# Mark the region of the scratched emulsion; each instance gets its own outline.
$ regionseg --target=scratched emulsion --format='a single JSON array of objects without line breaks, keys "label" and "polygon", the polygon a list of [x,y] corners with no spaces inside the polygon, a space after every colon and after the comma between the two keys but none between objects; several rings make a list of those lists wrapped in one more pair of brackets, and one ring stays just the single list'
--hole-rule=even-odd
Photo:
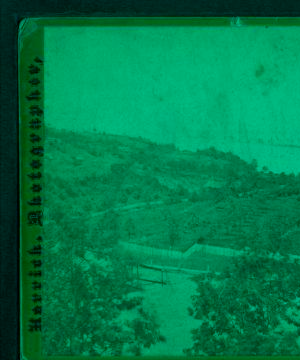
[{"label": "scratched emulsion", "polygon": [[300,28],[273,26],[212,27],[190,26],[150,26],[100,27],[50,27],[45,29],[45,110],[46,132],[45,159],[45,252],[43,326],[43,348],[46,355],[156,356],[229,355],[300,355],[300,154],[300,51]]}]

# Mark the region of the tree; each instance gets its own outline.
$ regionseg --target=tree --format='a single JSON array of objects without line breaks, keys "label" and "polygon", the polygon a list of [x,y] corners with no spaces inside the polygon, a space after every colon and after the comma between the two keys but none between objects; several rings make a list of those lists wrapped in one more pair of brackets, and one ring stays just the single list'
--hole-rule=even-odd
[{"label": "tree", "polygon": [[127,219],[124,225],[125,231],[129,239],[131,239],[133,235],[134,237],[136,234],[136,228],[135,224],[132,219],[131,217]]},{"label": "tree", "polygon": [[194,191],[190,193],[189,196],[189,200],[194,203],[195,203],[201,200],[201,198],[199,194],[195,191]]},{"label": "tree", "polygon": [[263,166],[262,169],[263,172],[267,173],[268,171],[268,167],[267,166]]},{"label": "tree", "polygon": [[178,224],[175,220],[174,218],[169,218],[168,224],[169,228],[169,238],[170,246],[173,247],[180,239],[179,232],[179,228]]},{"label": "tree", "polygon": [[250,252],[236,260],[233,268],[223,274],[221,279],[213,275],[214,282],[208,280],[203,283],[200,279],[196,280],[198,284],[197,294],[192,297],[192,308],[188,309],[193,318],[201,320],[201,325],[192,331],[192,336],[194,343],[192,347],[183,351],[189,356],[202,355],[244,356],[249,355],[300,355],[300,349],[297,344],[298,334],[300,330],[300,321],[294,320],[294,328],[288,333],[279,333],[280,324],[288,318],[288,313],[295,307],[293,302],[300,294],[299,288],[300,280],[296,274],[300,274],[300,266],[282,262],[267,258],[262,258],[256,253]]},{"label": "tree", "polygon": [[251,168],[255,171],[257,170],[258,164],[258,163],[256,159],[253,159],[250,164]]},{"label": "tree", "polygon": [[92,247],[97,247],[101,251],[113,248],[118,242],[120,238],[120,230],[119,217],[117,213],[113,210],[109,210],[104,214],[102,218],[100,218],[97,224],[93,227],[89,237],[89,243],[95,245]]},{"label": "tree", "polygon": [[[45,289],[43,299],[43,349],[47,355],[98,355],[103,356],[140,355],[144,348],[148,348],[157,342],[164,339],[160,332],[154,316],[143,309],[143,298],[131,295],[130,274],[127,265],[120,259],[113,257],[100,265],[90,263],[87,271],[79,260],[70,254],[65,254],[64,258],[56,256],[47,256],[46,268]],[[127,318],[126,313],[132,309],[136,309],[134,317]]]}]

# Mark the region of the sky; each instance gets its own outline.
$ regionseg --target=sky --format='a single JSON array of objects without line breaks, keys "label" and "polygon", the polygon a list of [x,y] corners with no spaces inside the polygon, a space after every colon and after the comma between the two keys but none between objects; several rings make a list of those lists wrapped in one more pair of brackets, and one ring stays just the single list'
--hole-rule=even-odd
[{"label": "sky", "polygon": [[179,148],[192,150],[213,146],[222,150],[235,152],[246,160],[257,159],[260,166],[266,165],[273,171],[300,172],[300,149],[278,146],[283,145],[300,145],[300,27],[259,26],[223,27],[178,26],[100,27],[49,27],[45,29],[45,121],[52,126],[80,131],[94,129],[108,133],[141,136],[160,143],[175,143]]}]

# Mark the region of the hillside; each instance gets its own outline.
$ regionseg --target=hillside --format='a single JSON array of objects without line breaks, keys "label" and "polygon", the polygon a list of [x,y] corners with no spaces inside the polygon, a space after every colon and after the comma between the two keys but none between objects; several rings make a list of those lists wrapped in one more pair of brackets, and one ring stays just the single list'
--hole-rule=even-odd
[{"label": "hillside", "polygon": [[300,255],[300,176],[272,173],[265,168],[259,172],[255,160],[250,164],[231,153],[225,153],[212,148],[195,152],[178,150],[174,145],[160,145],[145,139],[99,133],[79,133],[46,128],[45,160],[46,193],[45,206],[45,224],[54,223],[66,233],[77,230],[87,245],[93,243],[94,248],[116,243],[120,240],[163,248],[170,248],[184,250],[196,242],[239,249],[246,247],[258,247],[272,251],[286,252]]}]

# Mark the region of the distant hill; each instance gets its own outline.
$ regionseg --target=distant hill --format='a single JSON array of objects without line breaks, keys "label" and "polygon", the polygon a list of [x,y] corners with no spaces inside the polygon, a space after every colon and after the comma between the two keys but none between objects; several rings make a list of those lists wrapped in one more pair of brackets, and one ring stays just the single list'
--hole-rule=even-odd
[{"label": "distant hill", "polygon": [[[230,152],[225,153],[214,148],[193,152],[179,150],[173,145],[163,145],[154,143],[146,139],[100,133],[77,133],[70,131],[46,128],[45,161],[46,190],[45,211],[46,221],[55,222],[63,229],[65,221],[84,224],[90,237],[97,243],[97,237],[115,237],[126,241],[150,245],[157,247],[183,250],[196,242],[240,249],[246,246],[266,248],[272,251],[288,252],[300,255],[300,176],[272,173],[266,168],[258,172],[256,160],[249,164]],[[109,234],[104,227],[108,224],[113,224]]]}]

